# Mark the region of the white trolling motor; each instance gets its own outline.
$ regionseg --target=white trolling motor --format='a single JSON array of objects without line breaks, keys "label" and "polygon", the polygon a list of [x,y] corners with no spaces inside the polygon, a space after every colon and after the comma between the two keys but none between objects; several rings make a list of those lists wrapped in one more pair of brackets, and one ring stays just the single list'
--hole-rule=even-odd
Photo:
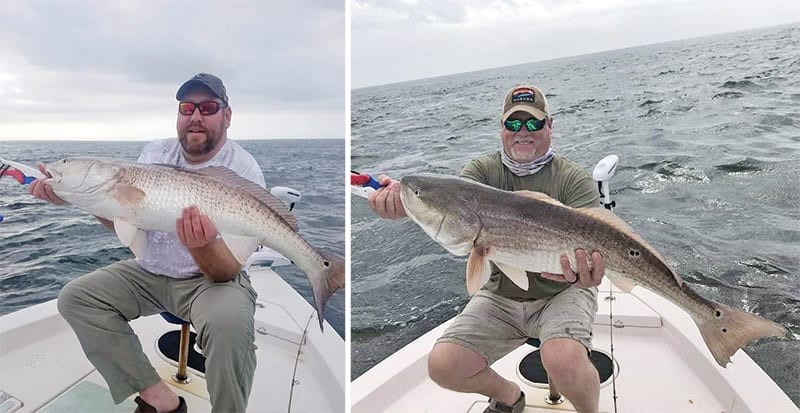
[{"label": "white trolling motor", "polygon": [[612,210],[616,206],[615,202],[611,200],[610,193],[609,181],[615,174],[619,159],[617,155],[611,155],[605,156],[595,167],[592,174],[593,179],[598,182],[598,188],[601,204],[607,209]]},{"label": "white trolling motor", "polygon": [[295,205],[301,198],[301,193],[293,188],[287,187],[278,186],[270,188],[270,193],[285,203],[289,210],[292,211]]}]

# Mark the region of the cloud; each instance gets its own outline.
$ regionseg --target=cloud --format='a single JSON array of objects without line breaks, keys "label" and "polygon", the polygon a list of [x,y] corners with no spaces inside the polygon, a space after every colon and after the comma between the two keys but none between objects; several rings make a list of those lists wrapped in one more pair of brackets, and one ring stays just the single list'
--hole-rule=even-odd
[{"label": "cloud", "polygon": [[795,0],[767,0],[761,3],[744,3],[734,8],[723,0],[531,0],[467,0],[461,1],[441,0],[354,0],[352,8],[352,83],[355,88],[366,86],[504,66],[705,35],[800,21],[800,3]]},{"label": "cloud", "polygon": [[344,5],[339,1],[308,0],[300,2],[241,1],[221,2],[172,1],[46,1],[2,2],[0,12],[0,121],[89,117],[112,113],[152,116],[163,110],[174,118],[174,94],[181,82],[201,71],[217,74],[226,82],[233,109],[255,113],[273,110],[315,113],[338,111],[343,113],[335,135],[342,136],[344,132]]}]

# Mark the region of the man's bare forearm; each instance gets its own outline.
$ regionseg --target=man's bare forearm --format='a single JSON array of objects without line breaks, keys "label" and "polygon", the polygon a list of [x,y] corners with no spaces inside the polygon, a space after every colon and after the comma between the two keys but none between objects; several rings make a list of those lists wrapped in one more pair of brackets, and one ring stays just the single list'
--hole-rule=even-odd
[{"label": "man's bare forearm", "polygon": [[242,266],[231,253],[222,239],[217,239],[205,246],[197,248],[189,248],[190,253],[201,272],[216,282],[222,282],[232,280],[241,270]]},{"label": "man's bare forearm", "polygon": [[[193,259],[202,273],[216,282],[222,282],[232,280],[241,270],[242,266],[229,251],[226,244],[220,238],[203,247],[193,248],[188,248]],[[104,226],[113,231],[115,230],[113,221],[97,216],[94,217]]]}]

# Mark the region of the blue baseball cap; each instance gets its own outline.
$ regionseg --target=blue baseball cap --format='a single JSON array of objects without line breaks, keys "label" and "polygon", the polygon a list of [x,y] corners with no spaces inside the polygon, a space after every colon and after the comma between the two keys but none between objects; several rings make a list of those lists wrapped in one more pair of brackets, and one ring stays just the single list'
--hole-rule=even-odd
[{"label": "blue baseball cap", "polygon": [[227,105],[230,103],[227,95],[226,89],[221,79],[211,74],[205,73],[198,73],[181,85],[176,94],[176,99],[180,101],[191,91],[195,89],[199,86],[205,87],[207,89],[220,99]]}]

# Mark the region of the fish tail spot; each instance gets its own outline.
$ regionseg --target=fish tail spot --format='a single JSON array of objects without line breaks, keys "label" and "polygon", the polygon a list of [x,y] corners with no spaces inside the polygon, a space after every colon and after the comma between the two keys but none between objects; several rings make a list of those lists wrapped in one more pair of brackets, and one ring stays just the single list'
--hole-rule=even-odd
[{"label": "fish tail spot", "polygon": [[344,287],[345,277],[345,262],[343,258],[332,254],[323,254],[323,264],[325,268],[317,273],[311,274],[307,274],[311,283],[315,308],[317,312],[321,330],[323,323],[323,312],[328,298],[338,289]]},{"label": "fish tail spot", "polygon": [[693,316],[699,328],[702,337],[718,364],[724,367],[729,362],[732,355],[753,340],[768,336],[781,337],[785,336],[788,332],[785,328],[779,324],[755,315],[719,304],[713,310],[714,318],[709,317]]}]

